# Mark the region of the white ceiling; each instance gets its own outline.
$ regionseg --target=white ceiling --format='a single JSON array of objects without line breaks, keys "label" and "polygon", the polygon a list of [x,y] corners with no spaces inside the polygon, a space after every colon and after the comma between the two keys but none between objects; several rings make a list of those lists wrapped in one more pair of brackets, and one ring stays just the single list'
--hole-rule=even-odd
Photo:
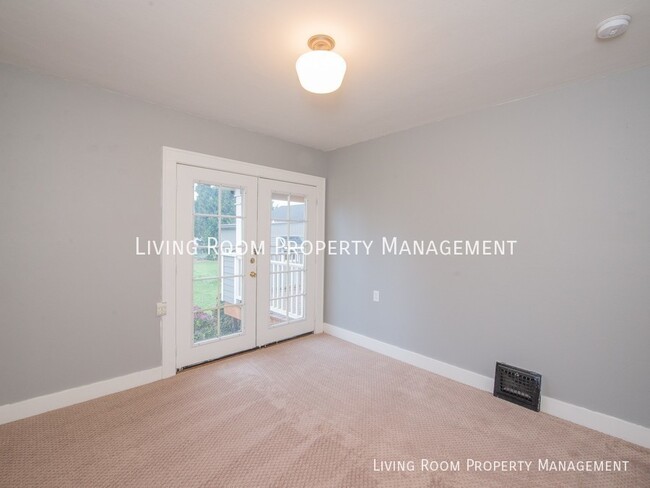
[{"label": "white ceiling", "polygon": [[[79,80],[204,117],[320,149],[329,150],[462,113],[528,96],[565,82],[650,63],[650,0],[633,0],[197,0],[0,0],[0,62],[26,66],[54,75]],[[311,95],[300,88],[294,68],[296,58],[307,50],[306,39],[317,32],[334,36],[337,50],[348,62],[348,71],[341,90],[331,95]],[[608,41],[595,39],[595,25],[608,16],[624,13],[632,15],[631,27],[623,37]]]}]

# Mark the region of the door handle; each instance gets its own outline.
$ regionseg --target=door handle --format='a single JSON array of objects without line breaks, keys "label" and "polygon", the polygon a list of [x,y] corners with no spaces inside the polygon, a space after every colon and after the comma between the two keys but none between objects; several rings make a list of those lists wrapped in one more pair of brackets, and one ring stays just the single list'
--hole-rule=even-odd
[{"label": "door handle", "polygon": [[249,275],[251,276],[249,277],[255,278],[257,275],[255,271],[251,271]]}]

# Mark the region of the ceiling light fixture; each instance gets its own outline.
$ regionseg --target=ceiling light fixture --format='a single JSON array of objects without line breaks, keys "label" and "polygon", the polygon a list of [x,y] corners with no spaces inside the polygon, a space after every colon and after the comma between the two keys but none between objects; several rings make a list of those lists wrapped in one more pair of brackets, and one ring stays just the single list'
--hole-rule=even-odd
[{"label": "ceiling light fixture", "polygon": [[302,54],[296,62],[296,69],[300,83],[304,89],[310,92],[318,94],[324,94],[334,92],[341,86],[346,70],[346,62],[340,55],[332,51],[336,42],[329,36],[320,34],[312,36],[307,43],[309,47],[312,51]]}]

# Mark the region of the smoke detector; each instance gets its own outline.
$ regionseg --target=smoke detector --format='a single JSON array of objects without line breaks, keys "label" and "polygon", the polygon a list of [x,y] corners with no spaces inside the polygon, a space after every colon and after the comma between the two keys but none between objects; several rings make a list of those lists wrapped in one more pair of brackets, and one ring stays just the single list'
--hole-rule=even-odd
[{"label": "smoke detector", "polygon": [[609,39],[620,36],[626,31],[629,26],[631,18],[629,15],[617,15],[604,20],[597,25],[597,37],[601,39]]}]

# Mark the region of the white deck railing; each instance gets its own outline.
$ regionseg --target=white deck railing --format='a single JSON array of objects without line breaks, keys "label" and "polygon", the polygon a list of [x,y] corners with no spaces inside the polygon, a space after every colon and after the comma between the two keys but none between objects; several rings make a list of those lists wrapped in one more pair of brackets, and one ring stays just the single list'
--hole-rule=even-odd
[{"label": "white deck railing", "polygon": [[300,318],[304,317],[305,291],[304,254],[298,253],[293,253],[289,254],[271,254],[271,263],[270,312],[283,316],[287,315],[291,318]]},{"label": "white deck railing", "polygon": [[[270,264],[270,313],[280,320],[287,317],[291,319],[299,319],[304,317],[306,284],[305,279],[305,255],[300,253],[292,253],[290,254],[272,254]],[[241,279],[240,272],[241,263],[235,254],[224,254],[221,265],[221,275],[235,275],[233,282],[232,290],[226,290],[224,286],[221,291],[221,301],[237,303],[241,302],[241,284],[237,281]]]}]

